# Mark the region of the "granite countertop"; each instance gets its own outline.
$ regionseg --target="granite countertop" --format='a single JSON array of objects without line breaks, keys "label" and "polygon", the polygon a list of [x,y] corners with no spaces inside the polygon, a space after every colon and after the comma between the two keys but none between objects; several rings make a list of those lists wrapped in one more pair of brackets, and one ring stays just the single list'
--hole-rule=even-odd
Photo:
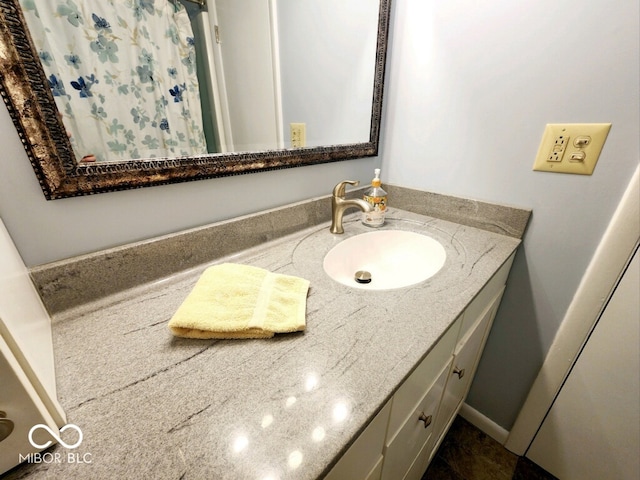
[{"label": "granite countertop", "polygon": [[330,235],[327,222],[221,259],[212,263],[233,262],[254,265],[275,272],[304,277],[310,281],[306,331],[258,340],[194,340],[172,337],[166,324],[208,264],[53,316],[59,399],[70,422],[82,428],[84,442],[72,453],[88,463],[68,462],[66,449],[57,445],[50,451],[62,453],[62,462],[26,464],[12,471],[8,478],[28,478],[281,479],[314,479],[325,475],[402,382],[520,243],[519,239],[397,209],[390,209],[384,228],[422,232],[442,242],[448,256],[444,268],[428,281],[399,290],[369,291],[346,287],[330,279],[321,268],[324,255],[337,243],[350,236],[369,231],[353,214],[345,217],[345,235]]}]

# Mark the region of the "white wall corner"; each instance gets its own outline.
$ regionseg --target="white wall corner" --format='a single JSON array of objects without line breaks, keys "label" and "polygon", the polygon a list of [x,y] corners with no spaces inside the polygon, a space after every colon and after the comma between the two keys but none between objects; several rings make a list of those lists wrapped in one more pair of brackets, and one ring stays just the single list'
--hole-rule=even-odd
[{"label": "white wall corner", "polygon": [[508,431],[466,403],[463,404],[459,412],[460,416],[502,445],[504,445],[509,435],[509,431]]},{"label": "white wall corner", "polygon": [[505,448],[519,455],[524,455],[529,447],[586,340],[598,319],[620,276],[628,262],[640,237],[640,205],[637,200],[640,196],[640,165],[636,170],[591,260],[560,326],[543,364],[531,388],[505,443]]}]

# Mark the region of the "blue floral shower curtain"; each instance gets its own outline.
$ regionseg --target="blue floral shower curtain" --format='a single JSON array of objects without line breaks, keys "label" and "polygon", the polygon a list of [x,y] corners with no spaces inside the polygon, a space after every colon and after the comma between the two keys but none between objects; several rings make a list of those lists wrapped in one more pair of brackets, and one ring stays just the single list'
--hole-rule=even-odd
[{"label": "blue floral shower curtain", "polygon": [[195,52],[192,29],[185,8],[176,0],[21,0],[26,19],[50,86],[79,161],[98,161],[203,154],[207,152],[202,123],[202,116],[196,71]]}]

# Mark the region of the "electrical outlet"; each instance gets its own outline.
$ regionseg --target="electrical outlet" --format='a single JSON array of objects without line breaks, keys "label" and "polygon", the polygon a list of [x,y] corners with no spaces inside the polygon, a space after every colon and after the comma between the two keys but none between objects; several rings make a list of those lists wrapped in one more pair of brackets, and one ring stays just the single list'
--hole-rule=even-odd
[{"label": "electrical outlet", "polygon": [[606,139],[611,127],[611,123],[603,123],[599,124],[547,124],[542,139],[532,170],[589,175],[592,174]]},{"label": "electrical outlet", "polygon": [[567,135],[562,134],[554,138],[554,143],[550,152],[547,158],[547,161],[552,162],[561,162],[569,139]]},{"label": "electrical outlet", "polygon": [[290,128],[291,148],[301,148],[306,146],[306,123],[290,123]]}]

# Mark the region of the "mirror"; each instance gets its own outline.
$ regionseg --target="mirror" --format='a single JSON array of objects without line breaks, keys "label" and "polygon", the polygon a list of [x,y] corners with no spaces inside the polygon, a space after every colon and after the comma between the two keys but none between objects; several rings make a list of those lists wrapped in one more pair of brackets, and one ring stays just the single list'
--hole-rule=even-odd
[{"label": "mirror", "polygon": [[[265,29],[271,40],[261,52],[270,51],[272,58],[266,63],[272,74],[247,74],[231,61],[236,58],[253,67],[266,56],[256,52],[257,43],[243,53],[229,54],[224,51],[234,40],[224,34],[227,22],[248,16],[231,8],[238,0],[208,0],[209,7],[200,8],[201,0],[137,0],[125,3],[137,6],[139,15],[156,12],[167,4],[190,17],[191,35],[185,36],[187,45],[197,49],[192,58],[196,72],[200,105],[192,101],[187,115],[180,104],[182,117],[193,121],[197,105],[202,118],[197,120],[204,139],[200,144],[188,137],[187,144],[197,147],[190,151],[180,146],[160,153],[138,148],[127,150],[113,142],[101,150],[93,144],[82,146],[97,128],[93,124],[86,134],[81,131],[86,121],[73,122],[79,111],[59,100],[75,96],[81,99],[92,97],[92,83],[116,83],[121,92],[153,90],[152,79],[144,65],[129,66],[131,78],[80,75],[60,91],[48,62],[41,34],[48,27],[28,29],[33,0],[0,0],[0,90],[46,198],[52,199],[337,161],[377,155],[390,8],[390,0],[358,0],[353,2],[318,0],[320,6],[344,9],[345,15],[339,22],[333,10],[324,16],[330,23],[319,40],[299,19],[306,18],[309,25],[320,24],[321,16],[302,10],[312,4],[295,0],[246,0],[266,7],[264,18],[272,20]],[[123,13],[114,21],[93,13],[80,12],[90,19],[85,23],[105,34],[94,38],[89,46],[105,63],[124,56],[123,51],[106,48],[108,33],[127,23]],[[157,128],[158,134],[140,134],[144,145],[175,145],[163,134],[180,131],[175,122],[162,113],[157,119],[151,116],[145,123]],[[173,107],[185,91],[181,80],[168,85],[166,96],[156,95],[156,114],[161,106]],[[343,48],[335,47],[368,22],[374,47],[359,46],[357,42],[347,40]],[[83,118],[107,117],[100,109],[105,103],[103,94],[97,94]],[[253,85],[246,83],[254,78],[271,79],[266,103],[258,105],[256,89],[264,89],[264,82]],[[357,6],[363,2],[376,5],[367,22]],[[134,115],[130,102],[120,100],[139,129],[143,114]],[[209,52],[202,53],[194,39],[207,37]],[[257,129],[268,123],[273,132],[265,137],[255,136]],[[108,128],[127,133],[127,127],[109,118]],[[312,39],[313,43],[303,46],[301,35]],[[245,106],[237,106],[237,97],[244,97]],[[75,14],[56,10],[53,16]],[[238,42],[254,37],[245,33]],[[264,121],[265,112],[276,120]],[[66,55],[65,62],[72,67],[74,63]],[[312,60],[305,64],[297,54]],[[311,92],[299,87],[312,84]],[[245,32],[257,32],[253,26]],[[319,77],[324,70],[329,76]],[[76,4],[67,0],[65,6]]]}]

